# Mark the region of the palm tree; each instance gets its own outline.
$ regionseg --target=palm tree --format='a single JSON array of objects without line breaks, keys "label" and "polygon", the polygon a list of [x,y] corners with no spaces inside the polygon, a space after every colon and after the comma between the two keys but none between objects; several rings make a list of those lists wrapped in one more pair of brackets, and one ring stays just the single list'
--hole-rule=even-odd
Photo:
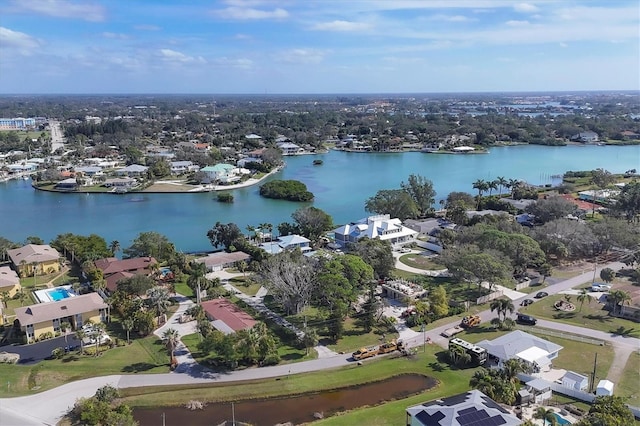
[{"label": "palm tree", "polygon": [[498,176],[495,181],[499,187],[499,195],[501,196],[502,191],[508,184],[509,183],[506,178],[502,176]]},{"label": "palm tree", "polygon": [[486,395],[491,398],[495,398],[496,391],[495,382],[488,369],[482,368],[475,372],[471,379],[469,383],[471,387],[480,391]]},{"label": "palm tree", "polygon": [[[607,298],[607,302],[613,306],[613,313],[615,314],[621,312],[623,304],[627,303],[627,304],[631,301],[631,297],[629,293],[621,290],[614,290],[609,293]],[[620,307],[620,309],[617,308]]]},{"label": "palm tree", "polygon": [[498,186],[498,184],[496,180],[491,180],[493,181],[489,181],[486,183],[488,191],[489,191],[489,196],[490,198],[492,194],[492,190],[497,190]]},{"label": "palm tree", "polygon": [[167,347],[169,351],[170,355],[170,361],[173,365],[174,357],[174,352],[176,348],[180,338],[178,331],[172,328],[167,328],[169,329],[165,330],[162,336],[162,340]]},{"label": "palm tree", "polygon": [[105,324],[99,322],[94,324],[93,327],[95,331],[95,336],[94,334],[95,342],[95,350],[96,348],[95,356],[97,357],[99,354],[99,347],[102,339],[105,333],[106,328]]},{"label": "palm tree", "polygon": [[112,251],[113,256],[115,256],[117,252],[121,250],[121,246],[118,240],[112,240],[109,246],[111,253]]},{"label": "palm tree", "polygon": [[487,182],[482,179],[477,179],[473,184],[473,188],[478,190],[478,197],[482,197],[482,193],[488,189],[487,184]]},{"label": "palm tree", "polygon": [[521,183],[520,180],[516,179],[509,179],[508,187],[512,189],[516,189],[520,184]]},{"label": "palm tree", "polygon": [[21,306],[24,306],[24,303],[27,297],[27,295],[23,288],[19,288],[21,289],[17,292],[18,298],[20,300]]},{"label": "palm tree", "polygon": [[593,299],[593,297],[589,294],[587,289],[585,288],[583,289],[582,289],[577,297],[577,301],[581,303],[580,304],[579,312],[581,312],[582,307],[585,300],[589,305]]},{"label": "palm tree", "polygon": [[86,333],[82,328],[78,328],[75,332],[75,336],[80,342],[81,355],[82,354],[84,354],[84,340],[87,336],[86,337]]},{"label": "palm tree", "polygon": [[32,262],[31,264],[33,276],[34,278],[34,286],[36,286],[37,282],[36,276],[37,274],[37,267],[38,263],[36,262]]},{"label": "palm tree", "polygon": [[197,262],[192,262],[191,264],[189,276],[187,280],[187,284],[196,294],[196,301],[199,305],[201,302],[201,293],[203,289],[207,289],[213,283],[206,277],[207,269],[206,264]]},{"label": "palm tree", "polygon": [[171,302],[170,301],[170,295],[167,289],[163,287],[159,286],[155,286],[147,291],[147,295],[151,304],[155,307],[158,317],[161,317],[166,311]]},{"label": "palm tree", "polygon": [[502,314],[502,320],[506,319],[507,312],[512,313],[514,312],[515,308],[511,300],[502,298],[500,299],[495,299],[491,301],[490,306],[491,312],[496,311],[499,319]]},{"label": "palm tree", "polygon": [[530,369],[522,360],[515,358],[511,358],[504,363],[501,372],[502,376],[508,381],[514,383],[518,383],[519,379],[517,378],[517,374],[530,371]]},{"label": "palm tree", "polygon": [[257,228],[251,225],[247,225],[247,227],[246,228],[249,233],[249,241],[251,241],[252,237],[251,233],[252,234],[253,232],[253,238],[256,239],[257,239],[256,229]]},{"label": "palm tree", "polygon": [[64,334],[65,344],[66,347],[68,342],[67,339],[67,338],[69,330],[71,330],[71,325],[69,322],[65,320],[60,323],[60,327]]},{"label": "palm tree", "polygon": [[122,326],[125,330],[127,335],[127,344],[130,344],[130,333],[133,329],[135,324],[133,319],[131,318],[126,318],[121,322]]},{"label": "palm tree", "polygon": [[543,425],[556,426],[557,424],[557,419],[554,412],[551,408],[548,409],[544,407],[538,407],[536,411],[533,416],[535,419],[539,419],[543,420]]}]

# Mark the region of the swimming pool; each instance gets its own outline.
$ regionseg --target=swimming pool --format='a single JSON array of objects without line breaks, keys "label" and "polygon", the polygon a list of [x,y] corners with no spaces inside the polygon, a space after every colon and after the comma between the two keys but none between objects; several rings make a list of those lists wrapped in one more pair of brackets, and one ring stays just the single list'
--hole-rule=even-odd
[{"label": "swimming pool", "polygon": [[555,418],[556,416],[556,421],[558,425],[566,425],[571,424],[570,422],[558,414],[556,413],[554,413]]},{"label": "swimming pool", "polygon": [[69,292],[64,288],[57,288],[47,292],[50,297],[53,301],[59,301],[66,298],[69,298],[70,296]]}]

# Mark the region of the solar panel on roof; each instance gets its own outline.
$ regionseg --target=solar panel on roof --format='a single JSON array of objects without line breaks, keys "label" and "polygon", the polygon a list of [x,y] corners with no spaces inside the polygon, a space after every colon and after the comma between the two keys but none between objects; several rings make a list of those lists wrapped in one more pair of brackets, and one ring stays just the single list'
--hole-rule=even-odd
[{"label": "solar panel on roof", "polygon": [[439,422],[446,417],[441,411],[437,411],[432,414],[430,414],[425,411],[421,411],[414,417],[417,419],[423,424],[429,426],[438,426],[442,423]]},{"label": "solar panel on roof", "polygon": [[441,405],[446,406],[452,406],[457,405],[464,402],[468,399],[469,395],[469,393],[464,393],[445,398],[443,399]]}]

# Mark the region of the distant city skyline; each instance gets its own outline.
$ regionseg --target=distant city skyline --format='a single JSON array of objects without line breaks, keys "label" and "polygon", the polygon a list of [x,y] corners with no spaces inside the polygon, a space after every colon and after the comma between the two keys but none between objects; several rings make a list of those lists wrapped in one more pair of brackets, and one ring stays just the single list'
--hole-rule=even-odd
[{"label": "distant city skyline", "polygon": [[0,5],[0,93],[176,93],[261,94],[519,92],[640,90],[640,3],[636,0],[543,0],[522,2],[503,0],[233,0],[208,1],[48,0],[3,0]]}]

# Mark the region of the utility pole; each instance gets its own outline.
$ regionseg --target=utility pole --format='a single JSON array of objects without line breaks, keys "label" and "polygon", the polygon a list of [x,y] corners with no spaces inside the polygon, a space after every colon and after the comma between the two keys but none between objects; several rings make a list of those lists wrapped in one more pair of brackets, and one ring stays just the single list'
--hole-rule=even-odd
[{"label": "utility pole", "polygon": [[591,382],[590,391],[593,392],[596,376],[597,357],[597,354],[598,356],[597,352],[593,355],[595,355],[594,360],[594,365],[592,374],[592,378]]},{"label": "utility pole", "polygon": [[424,322],[421,327],[421,330],[423,334],[423,353],[426,352],[426,328]]},{"label": "utility pole", "polygon": [[162,425],[165,426],[165,413],[163,412],[161,416],[162,420]]},{"label": "utility pole", "polygon": [[234,402],[232,402],[232,426],[234,426],[236,425],[235,420],[235,409]]}]

